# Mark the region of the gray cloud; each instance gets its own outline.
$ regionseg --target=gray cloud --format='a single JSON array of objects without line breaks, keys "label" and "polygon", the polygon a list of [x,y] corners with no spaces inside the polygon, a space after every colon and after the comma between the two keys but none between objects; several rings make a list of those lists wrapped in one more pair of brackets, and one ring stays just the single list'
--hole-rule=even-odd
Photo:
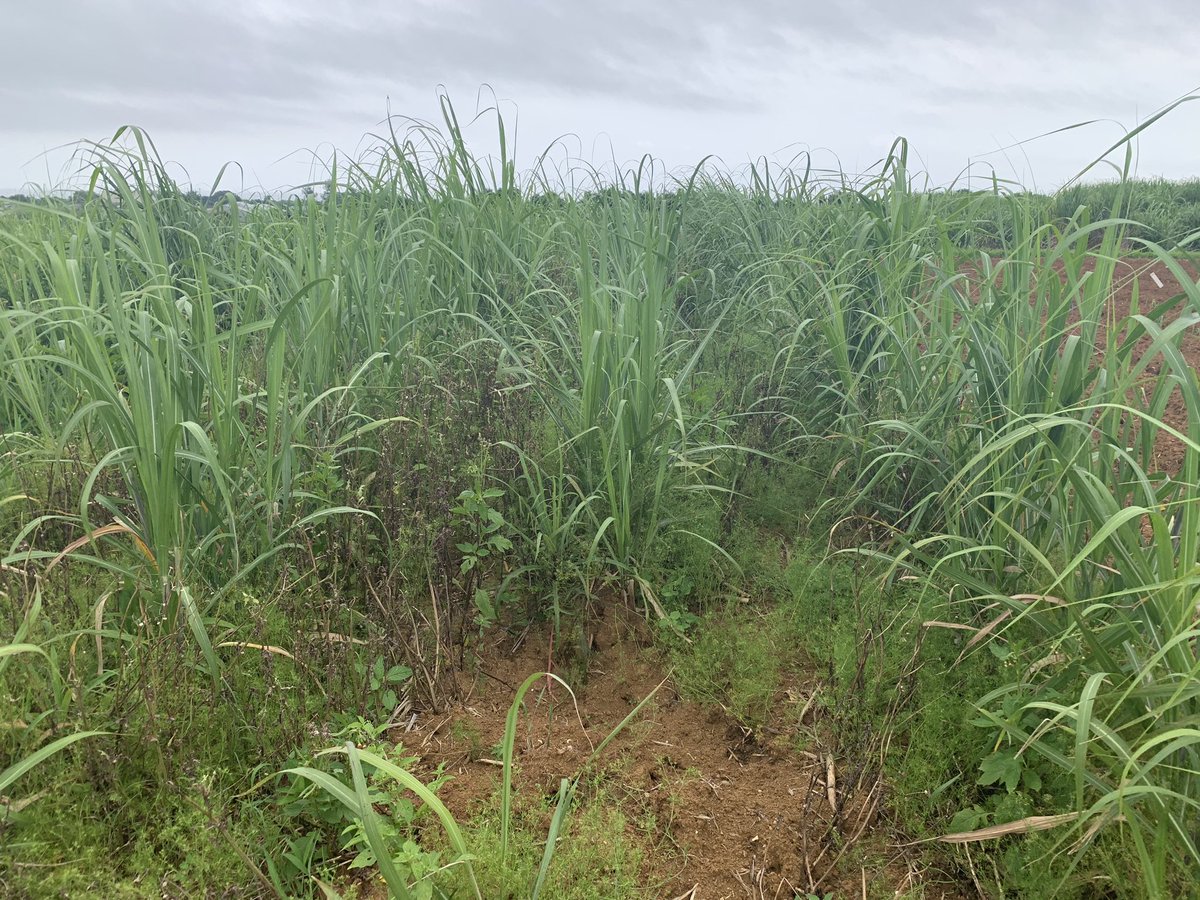
[{"label": "gray cloud", "polygon": [[1142,115],[1200,82],[1200,72],[1186,52],[1200,35],[1189,4],[1168,0],[1134,9],[1112,0],[1063,5],[1023,0],[993,4],[867,0],[844,3],[597,0],[591,3],[544,0],[325,0],[164,0],[52,3],[8,3],[0,83],[4,144],[0,148],[0,186],[29,177],[21,165],[44,148],[83,136],[102,138],[122,123],[142,124],[190,165],[209,170],[228,155],[266,168],[289,149],[331,141],[350,146],[384,116],[390,96],[394,111],[435,114],[434,86],[451,85],[462,114],[474,110],[475,90],[484,83],[517,100],[535,146],[566,130],[580,135],[582,145],[606,131],[625,156],[657,151],[679,165],[711,151],[742,159],[807,140],[828,141],[869,161],[884,151],[879,135],[910,131],[940,141],[932,156],[956,155],[955,163],[1008,142],[1080,119]]}]

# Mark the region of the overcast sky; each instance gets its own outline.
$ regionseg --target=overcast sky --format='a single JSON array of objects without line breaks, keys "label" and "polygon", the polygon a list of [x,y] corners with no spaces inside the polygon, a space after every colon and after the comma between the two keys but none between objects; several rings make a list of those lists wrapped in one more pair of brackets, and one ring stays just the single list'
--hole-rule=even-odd
[{"label": "overcast sky", "polygon": [[[0,189],[60,182],[71,171],[64,143],[104,139],[123,123],[143,126],[181,177],[206,190],[224,160],[243,164],[223,185],[233,189],[276,188],[309,180],[313,152],[361,151],[363,136],[380,130],[387,113],[437,119],[437,90],[443,85],[464,120],[495,97],[517,130],[518,162],[525,166],[554,139],[565,136],[569,153],[596,162],[653,155],[674,169],[713,154],[733,169],[762,154],[781,161],[810,150],[817,165],[861,172],[885,154],[894,137],[904,135],[935,184],[949,184],[966,166],[1053,189],[1155,110],[1200,86],[1200,21],[1185,0],[1110,2],[879,0],[808,2],[781,0],[390,0],[1,0],[5,37],[0,55]],[[1185,105],[1151,128],[1139,142],[1139,175],[1200,176],[1200,102]],[[493,144],[494,125],[480,121],[467,134],[483,151]],[[1045,132],[1094,118],[1100,124],[1012,147]]]}]

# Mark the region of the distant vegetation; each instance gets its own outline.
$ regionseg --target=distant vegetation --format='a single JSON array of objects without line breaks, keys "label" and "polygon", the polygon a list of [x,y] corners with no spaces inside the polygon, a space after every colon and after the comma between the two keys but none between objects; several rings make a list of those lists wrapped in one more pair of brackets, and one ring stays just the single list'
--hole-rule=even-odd
[{"label": "distant vegetation", "polygon": [[[590,624],[603,604],[632,604],[653,622],[682,694],[716,706],[752,734],[777,717],[781,677],[802,668],[822,680],[823,751],[888,783],[879,820],[899,844],[960,834],[915,850],[940,875],[987,896],[1186,897],[1200,875],[1200,632],[1200,380],[1179,347],[1200,309],[1200,287],[1178,267],[1200,223],[1200,182],[1079,185],[1055,195],[917,191],[900,142],[873,176],[827,182],[760,168],[748,189],[709,174],[658,192],[632,172],[579,197],[549,193],[540,177],[471,156],[450,113],[445,130],[338,172],[339,191],[261,204],[185,192],[171,181],[148,143],[98,156],[95,188],[69,200],[11,201],[0,208],[0,750],[0,883],[9,896],[362,896],[382,876],[392,896],[635,896],[647,849],[579,777],[519,816],[504,788],[481,820],[456,822],[414,775],[418,752],[387,741],[389,723],[446,702],[478,636],[498,628],[554,630],[562,659],[586,673]],[[1120,255],[1140,252],[1183,281],[1179,302],[1109,323]],[[504,784],[514,775],[512,741],[496,749]],[[1173,397],[1189,412],[1176,432],[1163,422]],[[1168,471],[1157,453],[1166,439],[1179,449]],[[612,873],[604,888],[584,875],[603,863]]]}]

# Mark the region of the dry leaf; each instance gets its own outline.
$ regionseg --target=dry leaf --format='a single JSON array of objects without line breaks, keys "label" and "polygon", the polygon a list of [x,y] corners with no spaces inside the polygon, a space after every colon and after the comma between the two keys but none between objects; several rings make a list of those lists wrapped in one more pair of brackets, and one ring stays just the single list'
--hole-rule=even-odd
[{"label": "dry leaf", "polygon": [[989,840],[1013,834],[1021,834],[1053,828],[1073,821],[1078,818],[1078,813],[1067,813],[1057,815],[1028,817],[1008,823],[986,827],[975,831],[955,833],[938,837],[938,841],[946,843],[962,844]]}]

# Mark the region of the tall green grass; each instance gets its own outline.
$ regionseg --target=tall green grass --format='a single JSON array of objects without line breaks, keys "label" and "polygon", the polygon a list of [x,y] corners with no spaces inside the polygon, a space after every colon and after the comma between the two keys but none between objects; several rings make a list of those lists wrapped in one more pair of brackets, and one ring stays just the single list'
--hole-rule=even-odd
[{"label": "tall green grass", "polygon": [[[664,185],[643,166],[580,190],[543,164],[519,176],[505,123],[497,118],[500,158],[475,157],[449,104],[441,128],[390,129],[371,155],[330,161],[327,192],[266,203],[200,203],[172,181],[147,136],[132,129],[89,151],[94,179],[84,200],[19,203],[0,211],[0,395],[5,456],[0,509],[13,622],[31,585],[70,599],[46,644],[19,633],[5,647],[0,674],[32,673],[51,645],[95,641],[97,680],[74,702],[99,716],[117,667],[174,646],[214,696],[230,696],[237,679],[217,651],[247,645],[292,661],[314,634],[327,648],[302,677],[326,692],[320,672],[357,671],[353,654],[372,640],[438,683],[448,639],[462,641],[484,590],[490,617],[555,623],[623,596],[678,628],[681,617],[656,578],[668,535],[706,546],[731,591],[737,575],[720,545],[746,467],[838,459],[830,472],[857,485],[836,536],[946,596],[971,636],[963,649],[1011,658],[1012,678],[979,699],[980,713],[1013,766],[1055,766],[1074,788],[1041,813],[1076,813],[1063,832],[1064,859],[1103,839],[1129,843],[1146,894],[1177,892],[1199,864],[1196,575],[1200,551],[1200,386],[1180,347],[1200,312],[1200,290],[1168,247],[1187,239],[1174,224],[1158,244],[1137,223],[1145,186],[1075,187],[1050,200],[1014,190],[931,192],[911,170],[903,140],[863,179],[755,166],[742,179],[704,169]],[[466,579],[452,498],[482,485],[516,540],[510,556],[478,557]],[[1180,299],[1117,320],[1110,305],[1130,243],[1184,285]],[[408,890],[371,825],[361,766],[386,763],[347,746],[354,785],[314,780],[358,815],[394,894]],[[288,596],[289,647],[257,641],[254,589]],[[8,781],[67,743],[6,735]],[[82,717],[42,675],[20,704]],[[1155,450],[1164,434],[1184,447],[1180,471],[1161,472]],[[1190,418],[1179,431],[1164,422],[1170,397],[1181,396]],[[409,459],[412,472],[380,471],[381,460]],[[694,521],[697,496],[715,515]]]}]

